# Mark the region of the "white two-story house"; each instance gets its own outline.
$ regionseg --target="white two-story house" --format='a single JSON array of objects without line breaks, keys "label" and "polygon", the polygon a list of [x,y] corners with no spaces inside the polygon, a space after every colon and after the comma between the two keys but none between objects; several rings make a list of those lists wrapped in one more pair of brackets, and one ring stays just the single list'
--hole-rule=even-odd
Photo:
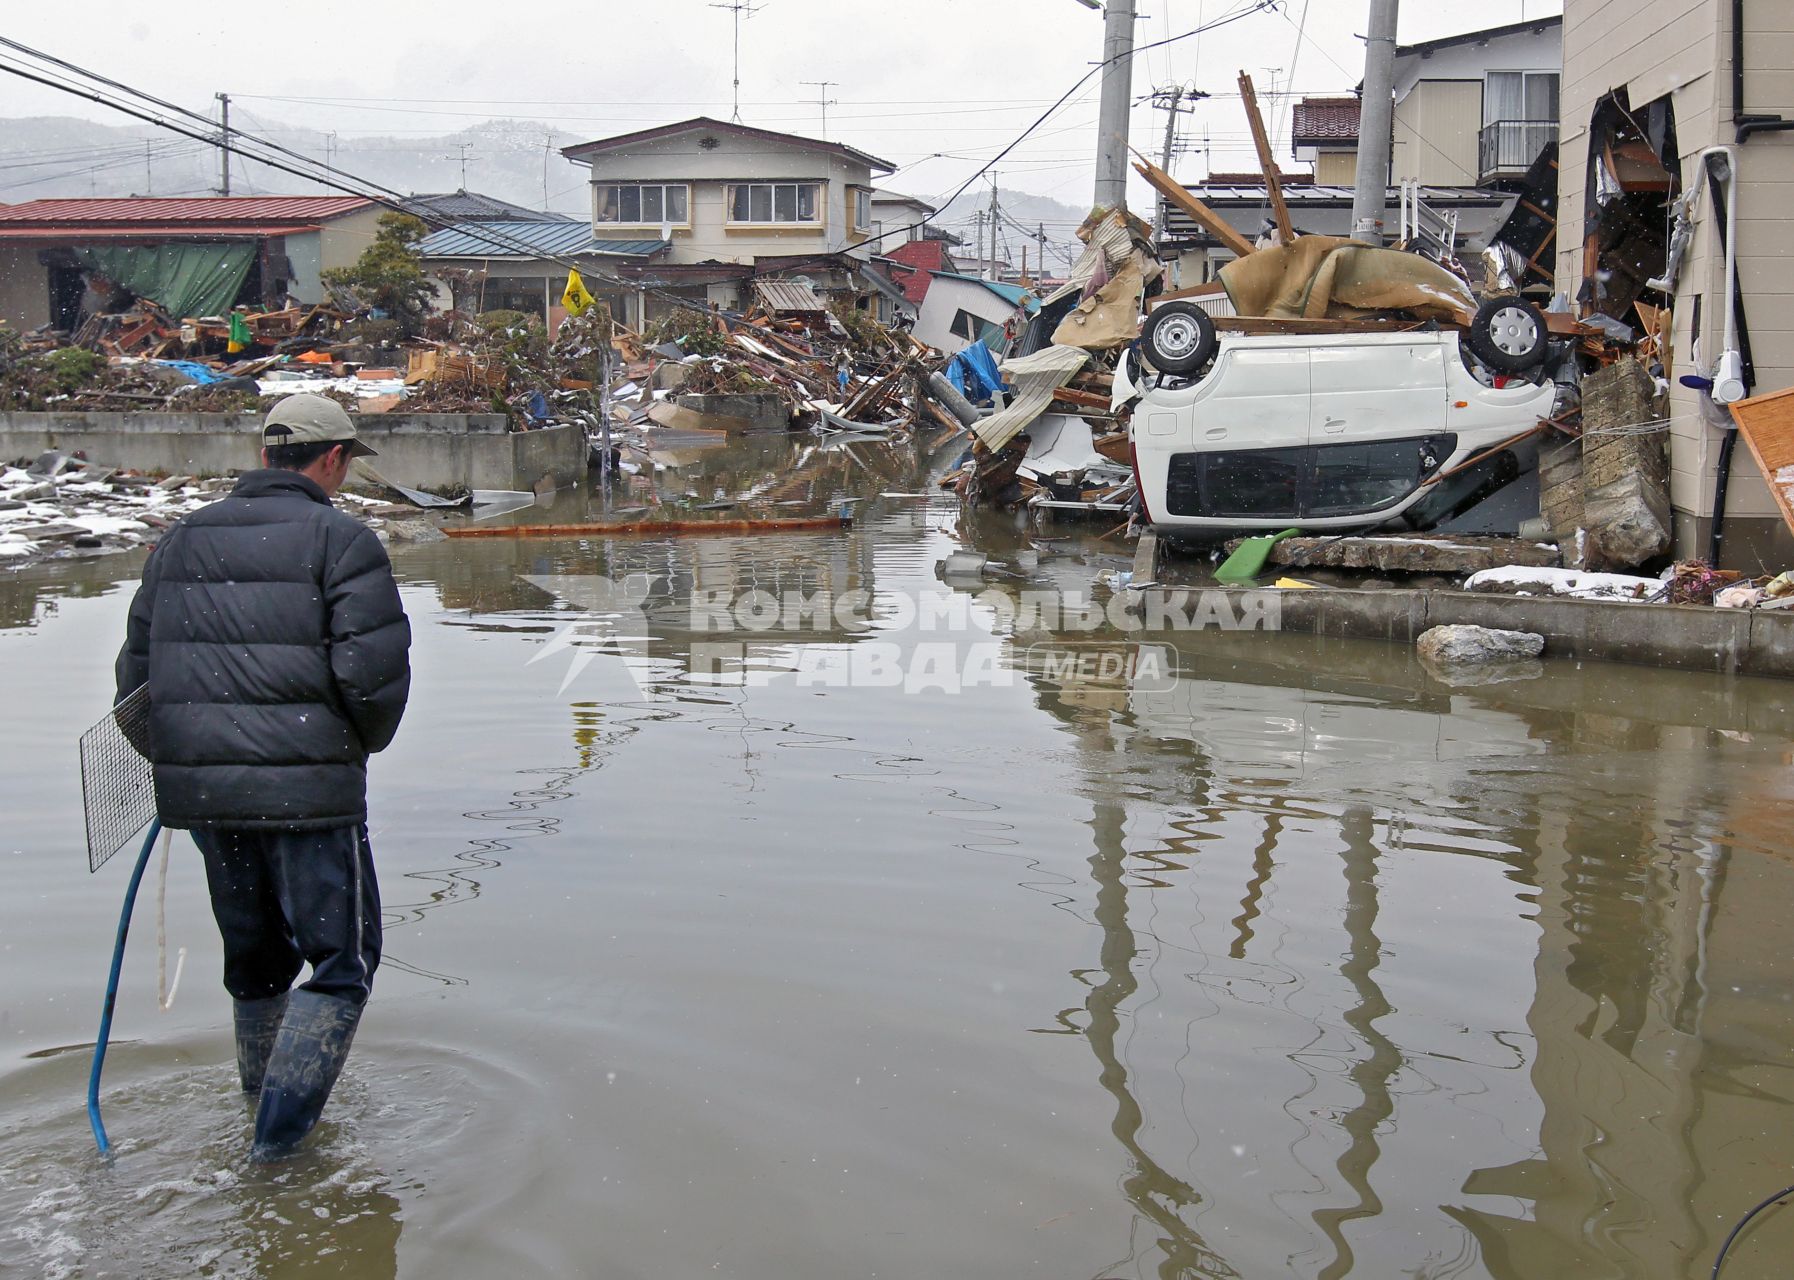
[{"label": "white two-story house", "polygon": [[750,301],[754,279],[778,279],[807,283],[819,291],[859,290],[858,270],[872,255],[874,175],[892,172],[892,164],[846,145],[701,117],[564,148],[566,158],[590,169],[593,235],[610,240],[669,240],[670,252],[639,273],[659,290],[739,308]]}]

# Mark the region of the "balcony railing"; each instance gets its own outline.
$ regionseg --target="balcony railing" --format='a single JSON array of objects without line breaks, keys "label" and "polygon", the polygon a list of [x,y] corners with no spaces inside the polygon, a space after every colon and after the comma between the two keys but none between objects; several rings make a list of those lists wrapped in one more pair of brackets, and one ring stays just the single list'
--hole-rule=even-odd
[{"label": "balcony railing", "polygon": [[1558,139],[1559,124],[1551,120],[1500,120],[1484,125],[1480,132],[1479,147],[1479,180],[1486,181],[1491,177],[1523,174],[1545,147]]}]

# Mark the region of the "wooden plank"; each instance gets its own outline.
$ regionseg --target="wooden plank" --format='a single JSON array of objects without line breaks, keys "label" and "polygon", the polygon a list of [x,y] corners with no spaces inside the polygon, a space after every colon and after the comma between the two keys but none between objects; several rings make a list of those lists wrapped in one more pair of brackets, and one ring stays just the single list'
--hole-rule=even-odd
[{"label": "wooden plank", "polygon": [[1752,397],[1731,404],[1728,408],[1789,528],[1794,531],[1794,481],[1783,481],[1777,478],[1783,470],[1794,465],[1794,388]]},{"label": "wooden plank", "polygon": [[1134,167],[1152,186],[1239,257],[1247,257],[1255,251],[1254,246],[1196,197],[1164,171],[1136,153],[1137,159]]},{"label": "wooden plank", "polygon": [[1283,242],[1286,246],[1294,241],[1295,234],[1280,183],[1280,176],[1257,104],[1253,83],[1249,75],[1243,69],[1239,74],[1238,83],[1263,174],[1272,211]]}]

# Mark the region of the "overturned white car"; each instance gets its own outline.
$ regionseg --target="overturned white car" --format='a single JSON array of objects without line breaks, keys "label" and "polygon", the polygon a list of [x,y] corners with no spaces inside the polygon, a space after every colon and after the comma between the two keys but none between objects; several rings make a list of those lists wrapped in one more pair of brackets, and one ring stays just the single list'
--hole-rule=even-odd
[{"label": "overturned white car", "polygon": [[[1557,387],[1548,379],[1537,380],[1547,344],[1543,321],[1528,303],[1505,306],[1486,306],[1467,335],[1451,328],[1305,335],[1216,333],[1210,316],[1188,303],[1165,303],[1155,310],[1142,342],[1150,372],[1131,354],[1116,371],[1114,404],[1132,406],[1131,443],[1142,502],[1149,522],[1161,531],[1190,537],[1217,536],[1233,530],[1297,527],[1309,530],[1434,526],[1514,478],[1527,462],[1500,447],[1551,415]],[[1472,375],[1459,341],[1467,339],[1488,381]]]}]

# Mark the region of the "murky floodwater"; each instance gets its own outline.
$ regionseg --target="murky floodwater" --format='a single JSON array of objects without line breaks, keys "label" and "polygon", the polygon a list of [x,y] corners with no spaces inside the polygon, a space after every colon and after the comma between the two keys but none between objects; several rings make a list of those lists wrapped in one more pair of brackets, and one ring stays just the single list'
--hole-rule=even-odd
[{"label": "murky floodwater", "polygon": [[[73,742],[106,705],[135,559],[49,565],[0,579],[0,791],[7,890],[0,900],[0,1273],[74,1276],[967,1277],[1317,1276],[1677,1277],[1704,1272],[1729,1221],[1794,1175],[1794,1022],[1787,922],[1794,917],[1790,685],[1548,662],[1524,680],[1450,690],[1390,646],[1235,631],[1158,637],[1159,674],[1071,679],[1040,656],[1056,637],[968,614],[1009,677],[953,693],[817,677],[831,663],[937,641],[897,600],[947,591],[933,565],[969,537],[1010,567],[999,588],[1088,584],[1127,550],[1062,527],[1039,537],[995,520],[969,532],[938,498],[869,501],[852,533],[668,540],[447,542],[395,554],[416,634],[414,703],[396,745],[374,767],[372,829],[388,915],[387,957],[347,1075],[310,1153],[270,1172],[248,1169],[214,932],[191,845],[177,839],[161,914],[168,971],[186,954],[171,1010],[158,1010],[156,872],[140,904],[106,1083],[115,1164],[94,1158],[81,1098],[126,858],[86,874]],[[657,599],[747,587],[874,592],[873,626],[780,620],[724,661],[691,656],[715,639],[675,611],[648,609],[645,629],[555,644],[579,609],[569,577],[637,574]],[[793,500],[921,489],[902,455],[867,445],[814,464]],[[691,469],[694,502],[760,484],[782,444]],[[1774,1276],[1794,1252],[1794,1212],[1753,1229],[1726,1274]]]}]

